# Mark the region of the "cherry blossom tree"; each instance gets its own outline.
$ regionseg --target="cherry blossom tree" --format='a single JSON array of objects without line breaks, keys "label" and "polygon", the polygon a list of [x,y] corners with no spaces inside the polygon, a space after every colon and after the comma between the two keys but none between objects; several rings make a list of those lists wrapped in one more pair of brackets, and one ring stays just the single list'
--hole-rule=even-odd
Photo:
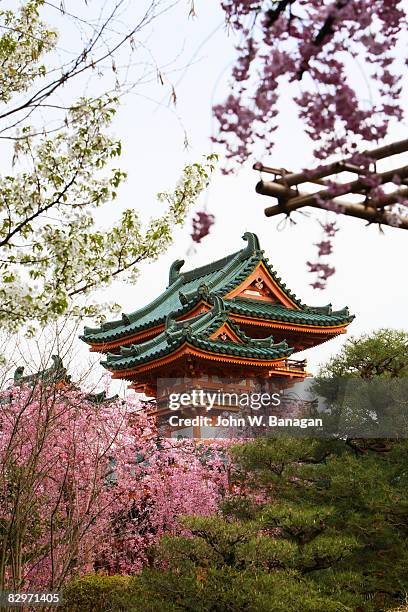
[{"label": "cherry blossom tree", "polygon": [[176,520],[179,515],[193,512],[203,515],[214,513],[228,485],[228,463],[225,449],[194,446],[191,442],[160,440],[155,434],[151,420],[142,410],[137,399],[102,401],[104,396],[82,392],[71,384],[42,380],[33,385],[16,384],[0,393],[0,589],[58,589],[72,576],[99,569],[108,572],[135,573],[146,563],[148,547],[165,533],[177,533],[180,527]]},{"label": "cherry blossom tree", "polygon": [[[401,0],[233,0],[220,0],[229,29],[237,36],[237,57],[231,73],[229,94],[223,102],[215,105],[213,110],[217,123],[217,132],[212,138],[226,154],[225,173],[231,172],[253,156],[260,157],[271,152],[274,145],[274,132],[279,128],[285,134],[284,118],[279,115],[280,104],[291,100],[297,108],[297,114],[314,146],[316,160],[324,160],[334,155],[346,157],[358,170],[358,181],[339,184],[326,180],[324,201],[315,196],[318,207],[340,214],[350,214],[334,199],[350,191],[366,194],[361,219],[367,212],[365,206],[369,206],[370,221],[399,227],[406,216],[406,194],[390,199],[389,194],[383,187],[384,181],[400,186],[401,176],[387,177],[376,173],[376,160],[361,152],[369,142],[377,143],[386,137],[391,123],[403,120],[402,81],[407,62],[403,39],[407,24],[406,11]],[[335,267],[326,262],[333,249],[332,220],[327,219],[321,228],[322,236],[317,244],[317,259],[307,263],[308,271],[316,276],[311,287],[324,290],[328,279],[335,273]]]},{"label": "cherry blossom tree", "polygon": [[211,226],[215,223],[215,219],[214,215],[210,214],[205,210],[201,210],[203,211],[198,211],[192,220],[192,230],[191,237],[194,243],[198,243],[210,233]]},{"label": "cherry blossom tree", "polygon": [[280,97],[292,95],[306,132],[315,143],[315,154],[318,159],[323,159],[334,153],[352,154],[361,143],[380,140],[386,136],[390,121],[403,119],[403,110],[401,101],[402,79],[405,68],[401,55],[400,43],[407,24],[403,3],[399,0],[280,0],[221,0],[221,5],[230,29],[238,35],[237,58],[231,74],[231,90],[226,100],[213,108],[219,128],[214,140],[224,146],[228,158],[236,164],[244,162],[253,154],[271,150],[274,144],[272,136],[278,125],[278,104]]}]

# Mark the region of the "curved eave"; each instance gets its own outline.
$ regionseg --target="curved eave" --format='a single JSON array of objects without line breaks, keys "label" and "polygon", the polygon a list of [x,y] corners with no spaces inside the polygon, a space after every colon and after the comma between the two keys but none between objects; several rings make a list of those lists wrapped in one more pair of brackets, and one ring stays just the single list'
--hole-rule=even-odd
[{"label": "curved eave", "polygon": [[307,323],[300,323],[286,322],[280,319],[257,318],[240,314],[231,313],[231,317],[235,322],[250,325],[266,327],[270,327],[272,329],[280,329],[292,331],[301,331],[302,333],[325,334],[336,335],[346,333],[346,329],[355,317],[346,322],[333,325],[311,325]]},{"label": "curved eave", "polygon": [[[92,334],[83,334],[79,336],[80,339],[92,347],[93,346],[108,346],[113,343],[120,345],[123,341],[125,342],[133,338],[138,334],[142,334],[146,336],[154,335],[153,333],[156,328],[164,327],[164,322],[166,318],[166,314],[153,319],[148,322],[141,325],[131,324],[116,330],[102,330],[98,333]],[[187,313],[193,304],[189,303],[174,311],[174,317],[180,317]],[[132,327],[132,331],[129,331],[128,327]],[[99,339],[102,335],[106,336],[102,339]],[[200,299],[198,295],[197,303]]]},{"label": "curved eave", "polygon": [[[248,325],[266,327],[291,331],[314,334],[322,334],[334,336],[345,333],[348,326],[354,319],[354,315],[349,316],[344,319],[333,324],[323,322],[313,325],[307,322],[300,323],[291,321],[285,321],[283,317],[277,318],[269,318],[266,316],[253,316],[250,314],[242,314],[243,307],[233,308],[233,304],[230,301],[227,305],[227,309],[231,319],[237,323],[242,323]],[[165,327],[164,321],[166,317],[162,317],[160,324],[146,329],[137,331],[125,336],[122,336],[114,340],[106,341],[99,343],[88,340],[83,340],[91,345],[91,352],[95,352],[104,353],[113,348],[117,348],[151,338],[164,331]],[[184,312],[174,313],[182,320],[187,319],[195,315],[201,308],[212,309],[212,305],[200,298],[194,303],[189,303],[187,308],[183,308]],[[288,317],[292,312],[288,309]],[[307,316],[308,311],[304,311]]]},{"label": "curved eave", "polygon": [[192,349],[213,355],[215,360],[219,357],[231,356],[245,360],[253,360],[257,362],[268,361],[278,361],[287,358],[293,353],[294,349],[286,346],[273,345],[270,347],[252,347],[237,343],[209,340],[204,338],[194,337],[187,338],[182,336],[179,340],[171,345],[165,345],[159,348],[160,343],[158,343],[156,352],[152,355],[143,356],[143,355],[126,356],[116,355],[108,356],[108,359],[101,364],[106,368],[112,371],[123,372],[129,368],[132,369],[144,363],[153,362],[167,356]]},{"label": "curved eave", "polygon": [[118,348],[122,346],[125,346],[142,341],[147,341],[151,339],[164,331],[165,327],[164,322],[160,324],[148,329],[140,331],[137,331],[123,337],[120,337],[114,340],[104,341],[99,343],[87,340],[81,337],[86,343],[90,345],[90,351],[92,352],[105,353],[111,349]]},{"label": "curved eave", "polygon": [[307,374],[303,371],[284,368],[282,365],[286,358],[292,354],[293,349],[288,349],[284,355],[274,357],[270,359],[240,356],[224,353],[215,353],[201,349],[188,342],[186,342],[172,352],[143,363],[139,363],[125,369],[114,369],[109,366],[113,365],[105,363],[104,367],[111,370],[113,378],[125,378],[130,380],[139,373],[159,368],[167,364],[178,360],[186,356],[192,355],[205,360],[227,363],[234,365],[247,365],[263,369],[268,368],[280,373],[282,372],[288,375],[293,375],[304,378]]}]

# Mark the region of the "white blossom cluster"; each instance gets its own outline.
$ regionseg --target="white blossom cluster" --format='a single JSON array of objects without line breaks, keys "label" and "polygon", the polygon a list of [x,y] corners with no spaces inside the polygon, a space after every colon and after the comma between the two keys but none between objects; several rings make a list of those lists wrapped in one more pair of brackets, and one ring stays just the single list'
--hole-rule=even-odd
[{"label": "white blossom cluster", "polygon": [[[128,208],[108,230],[100,230],[95,221],[95,210],[115,199],[126,174],[112,165],[121,154],[121,143],[108,135],[107,130],[116,111],[117,100],[107,95],[93,100],[82,98],[67,111],[64,125],[54,133],[39,134],[32,125],[23,124],[16,139],[13,170],[0,176],[0,330],[12,332],[35,325],[43,325],[66,313],[81,316],[98,317],[106,307],[83,299],[95,290],[107,286],[116,276],[131,282],[137,277],[137,263],[156,258],[171,244],[173,227],[184,222],[187,213],[207,184],[214,167],[215,155],[210,155],[200,164],[187,165],[173,193],[159,193],[158,200],[167,206],[164,213],[143,228],[136,210]],[[19,12],[0,12],[0,19],[5,26],[0,33],[0,54],[3,64],[2,77],[8,84],[0,87],[0,102],[6,103],[42,74],[40,59],[55,43],[56,36],[41,24],[38,13],[41,2],[34,1],[26,3]]]}]

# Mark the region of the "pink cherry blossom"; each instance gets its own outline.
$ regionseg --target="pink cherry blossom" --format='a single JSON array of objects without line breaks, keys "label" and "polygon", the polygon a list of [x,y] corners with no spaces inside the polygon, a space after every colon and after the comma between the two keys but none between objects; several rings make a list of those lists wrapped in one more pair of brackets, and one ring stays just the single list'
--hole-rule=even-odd
[{"label": "pink cherry blossom", "polygon": [[0,523],[2,527],[0,566],[0,589],[58,590],[71,575],[98,570],[109,572],[133,573],[141,569],[147,558],[147,549],[165,533],[175,533],[181,529],[177,519],[182,514],[192,513],[206,515],[217,511],[220,500],[230,491],[229,474],[231,469],[227,441],[210,444],[158,439],[153,421],[141,408],[140,402],[134,399],[92,402],[88,395],[69,385],[47,387],[38,384],[33,388],[25,385],[15,386],[0,393]]},{"label": "pink cherry blossom", "polygon": [[[273,143],[272,135],[277,126],[279,99],[294,95],[291,84],[298,84],[294,99],[307,134],[316,143],[315,154],[318,159],[324,159],[334,153],[352,154],[358,144],[384,139],[391,119],[402,120],[403,110],[401,103],[402,71],[397,55],[398,42],[406,30],[407,21],[401,0],[293,0],[272,3],[267,0],[220,0],[228,26],[238,35],[237,58],[231,74],[230,93],[224,102],[214,106],[214,114],[218,123],[218,132],[212,139],[221,145],[230,163],[225,169],[227,173],[256,153],[258,157],[271,150]],[[363,70],[364,74],[359,83],[356,78]]]}]

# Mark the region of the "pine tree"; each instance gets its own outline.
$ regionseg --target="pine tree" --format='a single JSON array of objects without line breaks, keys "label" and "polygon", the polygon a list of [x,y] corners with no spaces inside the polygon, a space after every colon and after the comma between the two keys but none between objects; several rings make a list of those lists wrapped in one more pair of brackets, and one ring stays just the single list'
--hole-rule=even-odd
[{"label": "pine tree", "polygon": [[[408,442],[404,439],[297,439],[283,437],[263,439],[237,446],[234,451],[238,471],[239,493],[225,500],[221,515],[214,517],[187,517],[182,520],[192,536],[164,538],[156,552],[156,562],[143,572],[138,582],[140,592],[134,609],[173,611],[190,610],[195,612],[254,611],[292,612],[369,611],[387,610],[402,603],[408,590]],[[371,338],[371,348],[377,339],[382,352],[386,343],[390,352],[394,341],[400,344],[401,338],[383,331]],[[336,369],[342,360],[349,363],[359,343],[367,342],[367,337],[349,343],[335,362]],[[327,380],[338,374],[329,364],[322,373]],[[356,376],[356,367],[342,375]],[[373,351],[370,358],[373,364],[378,351]],[[383,372],[376,377],[388,376],[390,372]]]}]

